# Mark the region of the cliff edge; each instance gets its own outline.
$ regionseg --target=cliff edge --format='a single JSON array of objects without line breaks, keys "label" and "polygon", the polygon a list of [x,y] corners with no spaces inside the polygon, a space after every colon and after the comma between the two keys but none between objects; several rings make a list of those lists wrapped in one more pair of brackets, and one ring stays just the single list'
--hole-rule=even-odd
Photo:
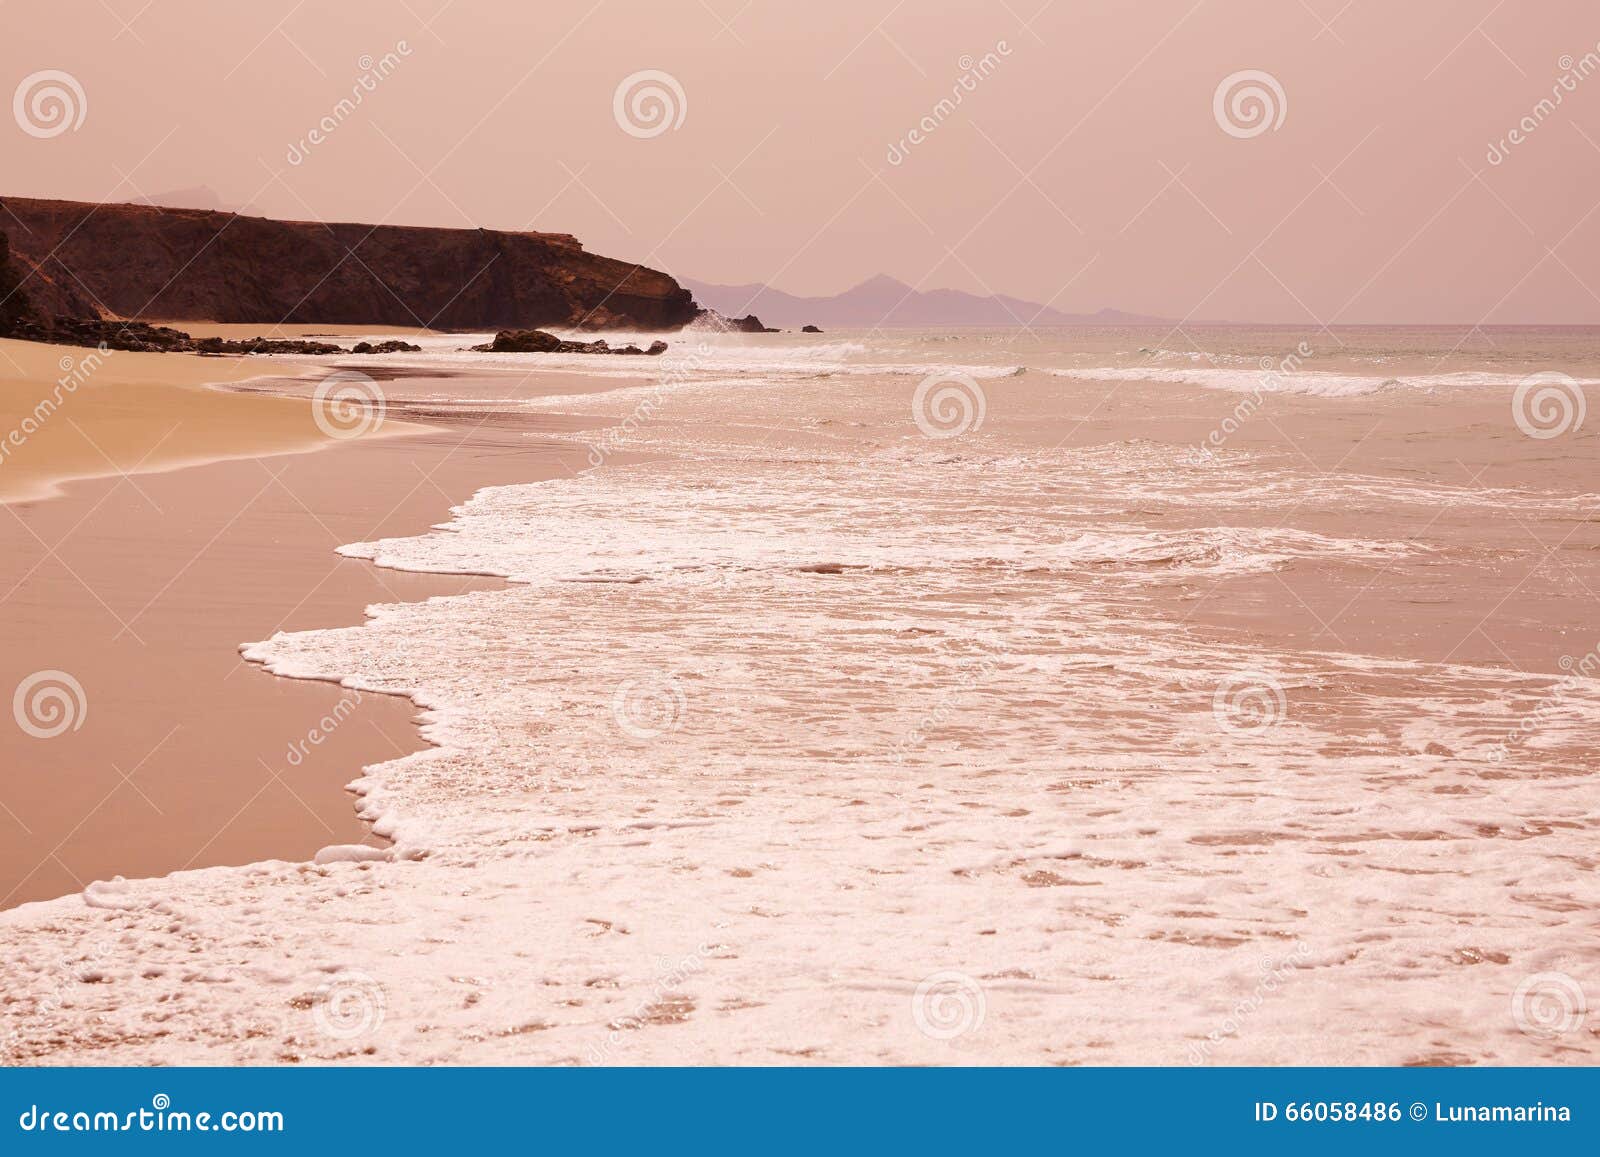
[{"label": "cliff edge", "polygon": [[37,315],[128,320],[173,319],[252,323],[388,325],[476,331],[553,327],[656,330],[677,329],[696,316],[692,295],[665,273],[587,252],[575,238],[564,234],[401,226],[281,221],[217,211],[5,197],[0,220],[24,294]]}]

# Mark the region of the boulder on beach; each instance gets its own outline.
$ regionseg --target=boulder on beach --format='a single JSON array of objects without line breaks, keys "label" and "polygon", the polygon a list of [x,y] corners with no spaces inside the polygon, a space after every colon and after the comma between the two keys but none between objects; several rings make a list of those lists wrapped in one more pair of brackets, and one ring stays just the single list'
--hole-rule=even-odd
[{"label": "boulder on beach", "polygon": [[528,330],[502,330],[497,332],[492,342],[485,346],[474,346],[474,350],[486,352],[558,352],[563,343],[555,335],[543,330],[532,329]]},{"label": "boulder on beach", "polygon": [[194,351],[203,354],[299,354],[320,355],[337,354],[347,352],[343,347],[327,342],[308,340],[268,339],[259,335],[253,338],[242,340],[227,340],[215,337],[202,338],[193,343]]},{"label": "boulder on beach", "polygon": [[378,343],[360,342],[351,348],[350,353],[355,354],[384,354],[400,352],[412,353],[421,351],[421,346],[395,339]]},{"label": "boulder on beach", "polygon": [[634,344],[613,348],[603,338],[589,343],[563,340],[546,331],[536,330],[503,330],[498,332],[491,343],[470,347],[475,352],[514,353],[574,353],[657,356],[669,349],[665,341],[656,340],[645,350]]}]

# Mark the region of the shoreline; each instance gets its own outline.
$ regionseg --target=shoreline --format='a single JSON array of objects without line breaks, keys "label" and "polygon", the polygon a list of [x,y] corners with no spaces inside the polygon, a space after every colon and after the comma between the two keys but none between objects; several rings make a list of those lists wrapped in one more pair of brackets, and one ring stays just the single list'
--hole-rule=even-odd
[{"label": "shoreline", "polygon": [[[345,432],[305,403],[252,390],[249,383],[280,377],[306,377],[314,367],[264,358],[211,359],[189,354],[138,353],[0,339],[0,504],[16,506],[60,497],[63,485],[76,481],[148,475],[226,460],[303,453],[345,440]],[[416,432],[422,426],[396,421],[365,436],[390,437]]]},{"label": "shoreline", "polygon": [[[309,504],[238,529],[257,546],[222,571],[257,582],[239,601],[272,614],[219,635],[237,660],[239,640],[284,676],[246,692],[301,728],[357,689],[405,735],[376,763],[364,723],[337,720],[329,742],[359,741],[339,760],[309,742],[328,778],[363,763],[357,805],[394,851],[332,847],[329,855],[97,884],[80,897],[0,913],[17,1063],[762,1063],[1508,1063],[1574,1056],[1587,1039],[1545,1044],[1519,1032],[1504,1010],[1522,977],[1569,964],[1587,765],[1572,721],[1541,719],[1540,744],[1510,744],[1510,777],[1483,754],[1549,682],[1524,673],[1586,625],[1569,593],[1595,556],[1581,439],[1546,446],[1516,429],[1504,389],[1330,401],[1287,394],[1236,433],[1216,467],[1184,455],[1233,403],[1201,387],[1061,383],[1032,375],[994,387],[983,431],[954,450],[929,442],[906,407],[913,374],[814,379],[778,414],[760,376],[681,391],[638,443],[651,465],[482,496],[433,535],[417,522],[493,481],[588,463],[582,441],[543,447],[539,431],[599,435],[643,406],[620,381],[590,404],[562,375],[546,379],[553,414],[519,409],[516,379],[385,380],[388,396],[466,427],[175,476],[202,505],[284,463]],[[917,1022],[915,993],[952,972],[976,985],[990,1017],[955,1052]],[[327,544],[368,543],[332,566],[361,587],[273,621],[297,593],[273,576],[292,553],[324,551]],[[1267,960],[1279,997],[1251,1004],[1248,1034],[1226,1016]],[[1233,690],[1258,672],[1267,695],[1260,729],[1236,721]],[[407,515],[377,520],[344,507],[422,485]],[[1376,893],[1395,916],[1355,939],[1347,913]],[[1540,571],[1528,530],[1573,549],[1561,570]],[[1514,632],[1467,630],[1514,596]],[[215,621],[215,582],[174,596]],[[472,588],[471,567],[499,568],[523,581]],[[385,591],[364,622],[351,612],[359,590]],[[1151,995],[1137,1004],[1105,1000],[1109,983]],[[261,737],[221,726],[234,756]],[[468,593],[435,600],[442,569]],[[140,821],[142,802],[123,786],[124,821]],[[314,832],[297,853],[347,843]]]},{"label": "shoreline", "polygon": [[[133,473],[59,480],[56,496],[8,502],[0,576],[18,626],[2,672],[10,689],[36,672],[65,671],[83,688],[84,709],[76,727],[45,741],[8,728],[14,775],[0,785],[0,824],[13,833],[0,847],[0,910],[69,897],[95,880],[158,878],[192,867],[309,861],[324,847],[373,842],[349,788],[373,764],[426,748],[411,700],[272,676],[269,685],[239,680],[243,648],[277,631],[357,624],[373,603],[407,602],[503,585],[491,577],[402,574],[332,552],[343,543],[424,531],[479,488],[558,476],[582,468],[582,447],[531,438],[539,424],[510,415],[429,413],[426,425],[389,419],[381,436],[338,439]],[[270,397],[233,379],[201,391],[256,412],[265,406],[308,413],[301,398]],[[249,378],[287,377],[306,368],[257,358]],[[316,453],[337,442],[339,454]]]}]

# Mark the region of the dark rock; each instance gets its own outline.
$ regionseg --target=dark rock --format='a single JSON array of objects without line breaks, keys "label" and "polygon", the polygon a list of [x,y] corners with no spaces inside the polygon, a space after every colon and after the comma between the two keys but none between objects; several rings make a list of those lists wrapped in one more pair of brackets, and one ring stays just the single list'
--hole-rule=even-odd
[{"label": "dark rock", "polygon": [[0,231],[0,336],[9,335],[13,328],[31,316],[30,298],[21,289],[22,273],[12,265],[8,237]]},{"label": "dark rock", "polygon": [[695,319],[698,325],[721,332],[740,332],[777,333],[777,329],[765,326],[755,314],[749,314],[742,318],[730,318],[711,309],[699,309]]},{"label": "dark rock", "polygon": [[557,352],[563,343],[554,335],[542,330],[502,330],[497,333],[492,343],[484,346],[476,346],[471,348],[483,352]]},{"label": "dark rock", "polygon": [[384,354],[400,352],[421,352],[421,347],[401,340],[391,340],[373,344],[365,341],[357,343],[349,352],[353,354]]},{"label": "dark rock", "polygon": [[[212,337],[196,339],[180,330],[102,316],[79,296],[59,292],[55,282],[38,265],[13,252],[8,235],[0,230],[0,336],[58,344],[147,352],[193,352],[205,355],[295,354],[306,355],[413,353],[422,351],[420,346],[400,340],[358,343],[351,351],[327,341],[270,339],[260,336],[241,341]],[[646,350],[632,344],[613,350],[606,341],[570,342],[542,330],[501,330],[491,345],[473,348],[507,352],[560,352],[657,356],[667,350],[667,342],[657,340]],[[628,314],[603,309],[597,305],[584,314],[589,324],[609,324],[632,320]],[[69,203],[12,201],[2,203],[9,211],[59,207]],[[562,241],[563,252],[579,253],[584,261],[606,261],[585,256],[573,240]],[[72,269],[51,256],[44,261]],[[419,235],[447,232],[423,230]],[[107,207],[113,218],[117,207]]]},{"label": "dark rock", "polygon": [[[58,316],[95,319],[103,316],[95,304],[70,284],[69,278],[56,279],[47,275],[0,231],[0,299],[0,333],[26,320],[49,327],[49,319]],[[10,210],[5,201],[0,201],[0,208],[9,216]]]},{"label": "dark rock", "polygon": [[697,312],[691,294],[665,273],[588,252],[568,234],[278,221],[225,212],[7,197],[0,218],[10,236],[10,248],[36,316],[189,318],[228,323],[278,323],[322,328],[334,324],[410,326],[420,316],[439,329],[469,331],[548,326],[590,329],[669,330],[690,322]]},{"label": "dark rock", "polygon": [[300,354],[319,355],[336,354],[348,352],[340,346],[320,341],[268,339],[258,336],[251,339],[235,341],[213,337],[200,339],[192,344],[195,352],[208,355],[227,354]]},{"label": "dark rock", "polygon": [[492,343],[470,347],[477,352],[511,352],[613,354],[624,355],[658,355],[667,351],[668,345],[665,341],[654,341],[646,351],[633,344],[614,349],[603,339],[590,342],[565,341],[545,331],[539,330],[504,331],[497,333]]},{"label": "dark rock", "polygon": [[[319,341],[255,338],[240,342],[216,338],[196,339],[181,330],[146,323],[95,316],[90,312],[61,314],[40,307],[40,302],[86,311],[91,309],[72,297],[57,294],[37,267],[13,260],[7,235],[0,231],[0,336],[46,343],[135,352],[194,352],[207,355],[290,354],[337,354],[348,352],[339,345]],[[351,353],[419,352],[421,347],[397,340],[374,344],[362,342]],[[38,299],[34,295],[35,288],[44,291]]]},{"label": "dark rock", "polygon": [[170,328],[152,326],[145,323],[57,317],[47,322],[36,319],[29,319],[10,328],[7,336],[38,342],[136,352],[185,352],[194,349],[194,341],[189,335]]},{"label": "dark rock", "polygon": [[819,334],[823,332],[820,328],[814,325],[806,325],[802,327],[801,332],[804,333]]}]

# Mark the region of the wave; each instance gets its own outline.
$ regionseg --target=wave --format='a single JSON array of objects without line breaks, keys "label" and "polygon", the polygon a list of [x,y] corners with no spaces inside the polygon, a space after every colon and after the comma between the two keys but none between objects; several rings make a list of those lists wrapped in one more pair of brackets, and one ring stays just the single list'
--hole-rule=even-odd
[{"label": "wave", "polygon": [[[1513,387],[1524,381],[1528,375],[1469,371],[1437,374],[1371,375],[1304,370],[1285,373],[1272,368],[1233,369],[1212,367],[1172,368],[1149,366],[1105,366],[1049,369],[1044,371],[1056,377],[1093,381],[1139,381],[1178,384],[1243,393],[1283,393],[1322,397],[1355,397],[1395,390],[1425,390],[1479,387]],[[1600,385],[1598,378],[1573,378],[1577,385]]]},{"label": "wave", "polygon": [[[903,346],[728,335],[696,366],[689,339],[662,359],[513,359],[502,368],[626,375],[684,370],[672,407],[637,409],[653,460],[545,482],[482,489],[432,532],[342,547],[386,567],[507,576],[505,587],[370,608],[364,625],[279,634],[242,650],[274,672],[412,698],[432,748],[363,769],[360,814],[395,845],[388,862],[351,863],[348,848],[325,849],[318,866],[271,864],[91,886],[87,900],[0,915],[0,978],[9,993],[45,992],[50,958],[103,949],[116,984],[75,988],[76,1009],[11,1014],[62,1057],[128,1060],[352,1058],[354,1046],[287,1026],[242,1032],[243,1014],[312,1005],[342,964],[366,985],[375,1060],[496,1063],[680,1059],[685,1048],[717,1062],[950,1060],[905,1008],[920,978],[951,965],[973,969],[1006,1032],[971,1035],[971,1061],[1175,1063],[1206,1039],[1275,957],[1296,963],[1222,1061],[1324,1057],[1329,1023],[1358,1059],[1389,1063],[1428,1054],[1442,1031],[1468,1057],[1534,1062],[1550,1055],[1504,1014],[1510,981],[1487,951],[1529,970],[1570,951],[1588,864],[1574,835],[1587,829],[1600,692],[1592,680],[1347,652],[1343,641],[1275,619],[1274,601],[1404,580],[1423,597],[1468,598],[1463,578],[1505,575],[1499,557],[1468,571],[1436,515],[1502,526],[1520,550],[1522,516],[1584,518],[1578,499],[1307,468],[1291,456],[1239,452],[1199,467],[1179,447],[1143,437],[1068,448],[1000,419],[950,442],[913,434],[908,385],[846,376],[1000,361],[958,346],[949,364],[919,361]],[[1259,375],[1248,366],[1166,367],[1176,382],[1254,389]],[[1407,377],[1296,374],[1321,388],[1410,389]],[[1418,994],[1453,1011],[1448,1025],[1382,1016]],[[637,399],[608,383],[576,398],[621,418]],[[1128,980],[1150,999],[1094,1002],[1094,977]],[[171,994],[162,1035],[128,992]],[[1378,894],[1407,919],[1374,926],[1361,905]],[[1126,362],[1057,376],[1151,378]],[[1515,380],[1481,374],[1431,376],[1435,386]],[[427,338],[436,360],[474,339]],[[1077,400],[1034,388],[1061,418]],[[192,984],[213,963],[229,984]],[[420,970],[402,956],[419,945],[433,955]],[[983,363],[972,376],[999,377],[1017,367]]]},{"label": "wave", "polygon": [[[652,358],[598,356],[589,354],[475,352],[471,347],[492,342],[493,334],[430,334],[411,338],[421,352],[378,355],[298,355],[284,359],[323,365],[336,360],[340,365],[436,368],[494,373],[571,374],[603,378],[701,378],[718,375],[739,377],[762,376],[787,379],[827,377],[832,375],[922,377],[933,373],[956,374],[982,380],[1019,375],[1027,368],[1017,364],[962,363],[934,360],[887,360],[884,353],[915,352],[874,348],[855,340],[818,341],[789,334],[753,337],[744,333],[689,329],[666,337],[668,352]],[[664,335],[644,332],[607,332],[604,338],[614,346],[633,344],[647,346]],[[552,329],[556,335],[569,340],[593,340],[594,334]]]}]

